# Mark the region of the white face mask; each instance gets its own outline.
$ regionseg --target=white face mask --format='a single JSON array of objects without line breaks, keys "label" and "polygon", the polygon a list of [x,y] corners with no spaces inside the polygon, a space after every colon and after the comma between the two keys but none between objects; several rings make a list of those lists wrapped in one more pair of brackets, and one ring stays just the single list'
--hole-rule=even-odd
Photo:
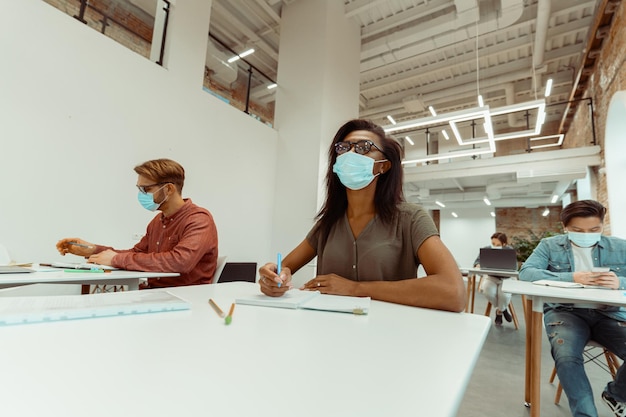
[{"label": "white face mask", "polygon": [[491,247],[493,249],[501,249],[504,247],[500,246],[496,246],[492,244]]}]

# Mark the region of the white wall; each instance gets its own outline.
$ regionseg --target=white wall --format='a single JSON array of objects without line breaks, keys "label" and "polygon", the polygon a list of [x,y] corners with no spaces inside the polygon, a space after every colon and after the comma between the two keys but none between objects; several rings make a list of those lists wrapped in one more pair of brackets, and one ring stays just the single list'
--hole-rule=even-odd
[{"label": "white wall", "polygon": [[490,209],[464,209],[461,211],[457,210],[458,218],[451,217],[451,210],[441,209],[440,224],[440,234],[441,238],[455,258],[459,266],[464,268],[471,267],[479,252],[480,247],[486,246],[490,244],[490,237],[495,231],[495,219],[489,215]]},{"label": "white wall", "polygon": [[[2,189],[0,207],[0,242],[7,246],[14,261],[51,261],[60,259],[54,246],[59,237],[74,236],[123,248],[134,245],[133,233],[142,233],[153,214],[140,207],[136,199],[134,166],[149,159],[165,157],[179,161],[186,169],[187,179],[183,194],[213,213],[218,228],[220,253],[228,255],[228,261],[270,261],[276,256],[268,248],[272,227],[277,135],[275,131],[202,91],[203,56],[208,32],[210,1],[176,2],[167,44],[177,49],[169,53],[168,70],[158,66],[40,0],[20,0],[0,14],[0,169]],[[184,25],[175,18],[185,17]]]}]

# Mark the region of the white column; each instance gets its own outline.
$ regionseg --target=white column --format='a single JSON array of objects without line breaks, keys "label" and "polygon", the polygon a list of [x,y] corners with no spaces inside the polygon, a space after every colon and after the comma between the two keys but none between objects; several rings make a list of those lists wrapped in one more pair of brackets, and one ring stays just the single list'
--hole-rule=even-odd
[{"label": "white column", "polygon": [[[301,242],[312,225],[314,217],[324,199],[324,178],[327,167],[327,152],[335,132],[347,120],[358,117],[360,46],[360,29],[357,23],[345,17],[343,2],[335,0],[298,0],[283,6],[281,21],[280,57],[277,80],[278,85],[276,102],[275,125],[279,132],[278,157],[274,222],[272,248],[285,254]],[[311,268],[302,272],[311,275]]]},{"label": "white column", "polygon": [[181,83],[181,87],[202,90],[210,20],[212,0],[192,1],[176,1],[171,2],[167,32],[165,53],[163,66]]},{"label": "white column", "polygon": [[611,234],[618,237],[626,238],[626,216],[623,215],[623,210],[626,205],[626,196],[624,192],[623,180],[626,175],[626,144],[623,139],[624,133],[626,130],[626,91],[618,91],[612,97],[609,105],[606,122],[604,139],[605,143],[604,150],[605,168],[603,172],[606,178],[611,228]]}]

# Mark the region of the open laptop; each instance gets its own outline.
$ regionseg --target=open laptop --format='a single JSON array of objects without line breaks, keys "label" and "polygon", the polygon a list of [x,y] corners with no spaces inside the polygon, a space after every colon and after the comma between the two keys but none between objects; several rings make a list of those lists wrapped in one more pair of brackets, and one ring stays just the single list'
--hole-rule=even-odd
[{"label": "open laptop", "polygon": [[486,248],[480,248],[480,268],[484,270],[491,270],[508,272],[513,271],[517,271],[517,257],[515,249],[509,248],[498,249]]},{"label": "open laptop", "polygon": [[14,265],[0,265],[0,274],[4,274],[25,273],[30,273],[35,271],[32,269]]}]

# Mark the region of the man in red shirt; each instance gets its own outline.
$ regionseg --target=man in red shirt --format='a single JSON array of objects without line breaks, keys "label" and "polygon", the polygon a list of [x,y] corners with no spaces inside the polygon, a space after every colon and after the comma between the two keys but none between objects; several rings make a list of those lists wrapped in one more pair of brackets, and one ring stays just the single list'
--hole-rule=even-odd
[{"label": "man in red shirt", "polygon": [[192,203],[191,199],[182,199],[182,191],[185,176],[183,167],[176,162],[168,159],[159,159],[146,162],[134,168],[138,175],[137,186],[139,203],[145,208],[152,211],[162,211],[148,224],[145,236],[131,249],[119,250],[85,241],[79,238],[63,238],[56,245],[57,249],[63,256],[67,253],[87,257],[90,262],[128,270],[181,273],[178,277],[151,278],[139,288],[151,288],[206,284],[211,283],[215,272],[218,253],[218,240],[216,227],[210,212]]}]

